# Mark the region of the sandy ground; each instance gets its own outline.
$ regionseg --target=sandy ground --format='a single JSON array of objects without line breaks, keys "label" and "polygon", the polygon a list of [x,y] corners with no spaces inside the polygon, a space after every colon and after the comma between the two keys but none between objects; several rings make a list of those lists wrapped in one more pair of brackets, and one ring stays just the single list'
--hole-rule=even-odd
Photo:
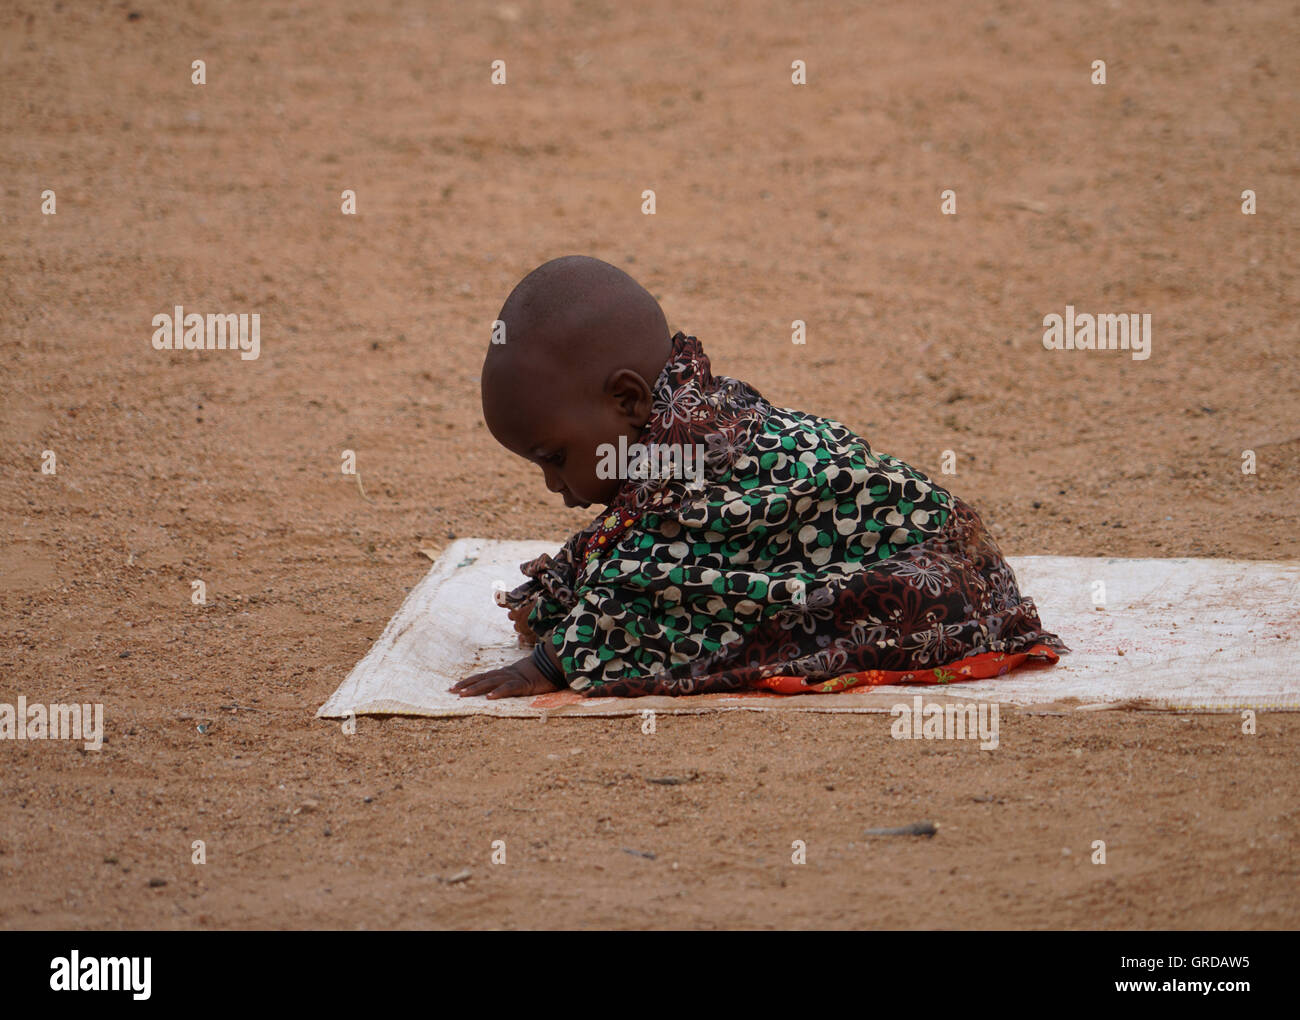
[{"label": "sandy ground", "polygon": [[[935,474],[951,448],[959,471],[942,482],[979,508],[1009,554],[1296,558],[1300,435],[1296,338],[1298,35],[1293,3],[972,3],[926,13],[912,4],[511,4],[48,4],[0,2],[0,435],[0,702],[103,702],[109,739],[99,753],[55,740],[0,744],[0,925],[7,927],[1295,927],[1299,922],[1297,767],[1300,715],[1263,715],[1253,737],[1235,716],[1004,713],[1000,747],[890,740],[886,717],[724,715],[665,719],[650,737],[632,720],[362,720],[354,737],[313,715],[430,564],[417,550],[464,536],[559,539],[583,522],[543,488],[538,472],[496,447],[480,421],[477,376],[490,323],[513,283],[546,258],[582,251],[624,266],[658,295],[673,325],[701,338],[719,370],[751,381],[774,402],[842,419],[882,449]],[[153,350],[151,317],[180,303],[190,311],[260,313],[261,357]],[[1152,313],[1152,356],[1042,349],[1043,315],[1079,311]],[[934,838],[866,838],[866,827],[938,821]],[[339,470],[343,449],[356,450],[364,492]],[[790,344],[791,320],[808,322],[807,345]],[[340,214],[342,189],[356,190],[358,215]],[[944,188],[957,192],[957,216],[939,214]],[[793,60],[807,61],[808,86],[790,84]],[[490,85],[494,59],[506,60],[507,86]],[[506,841],[507,864],[490,865],[491,841]],[[1241,214],[1242,190],[1257,192],[1258,214]],[[1108,62],[1105,86],[1088,81],[1095,59]],[[807,865],[790,863],[792,841],[807,842]],[[190,604],[192,580],[205,581],[207,605]],[[194,59],[206,60],[207,85],[190,83]],[[56,192],[57,214],[41,215],[42,190]],[[647,780],[696,774],[677,787]]]}]

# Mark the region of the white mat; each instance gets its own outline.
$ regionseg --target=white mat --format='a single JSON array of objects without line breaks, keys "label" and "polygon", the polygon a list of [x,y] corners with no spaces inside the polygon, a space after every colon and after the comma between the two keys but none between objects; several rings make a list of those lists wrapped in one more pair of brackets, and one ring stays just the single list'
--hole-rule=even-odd
[{"label": "white mat", "polygon": [[[462,698],[447,690],[460,677],[523,657],[506,613],[492,601],[492,587],[513,588],[523,580],[517,565],[544,552],[554,552],[560,543],[461,539],[449,546],[404,602],[376,643],[317,714],[330,719],[365,714],[542,716],[556,714],[625,715],[643,711],[692,712],[726,709],[879,712],[921,693],[929,701],[987,700],[1026,706],[1065,702],[1064,708],[1105,706],[1181,710],[1300,710],[1297,629],[1300,618],[1300,563],[1201,559],[1127,559],[1030,556],[1009,558],[1023,594],[1033,597],[1045,628],[1060,635],[1073,651],[1051,667],[1024,668],[998,678],[944,686],[891,686],[828,694],[785,696],[762,692],[670,698],[585,698],[571,690],[530,698]],[[1105,609],[1095,607],[1096,582],[1104,582]]]}]

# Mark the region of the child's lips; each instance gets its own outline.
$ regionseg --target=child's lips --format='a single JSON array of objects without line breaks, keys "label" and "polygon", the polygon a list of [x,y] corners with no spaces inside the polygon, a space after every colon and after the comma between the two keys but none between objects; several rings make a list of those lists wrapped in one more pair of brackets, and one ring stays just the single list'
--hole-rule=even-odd
[{"label": "child's lips", "polygon": [[571,494],[566,491],[563,494],[564,501],[566,506],[571,508],[578,507],[586,508],[591,506],[590,502],[582,501],[574,499]]}]

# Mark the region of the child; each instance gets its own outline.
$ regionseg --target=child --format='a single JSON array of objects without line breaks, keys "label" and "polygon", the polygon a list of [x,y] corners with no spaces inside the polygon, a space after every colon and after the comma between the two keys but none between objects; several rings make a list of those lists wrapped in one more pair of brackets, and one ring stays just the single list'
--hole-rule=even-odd
[{"label": "child", "polygon": [[567,686],[589,696],[681,695],[754,689],[785,693],[812,693],[891,683],[937,683],[1001,675],[1029,660],[1052,663],[1069,650],[1057,636],[1042,629],[1033,600],[1021,597],[1013,574],[975,510],[902,461],[872,451],[867,442],[836,421],[773,406],[745,382],[714,375],[697,339],[669,331],[663,312],[650,294],[620,269],[592,258],[571,255],[545,263],[519,282],[500,312],[505,342],[491,344],[480,379],[486,425],[502,446],[540,466],[548,488],[572,507],[605,507],[558,551],[521,566],[529,581],[499,598],[533,653],[510,666],[469,676],[450,690],[489,698],[541,694]]}]

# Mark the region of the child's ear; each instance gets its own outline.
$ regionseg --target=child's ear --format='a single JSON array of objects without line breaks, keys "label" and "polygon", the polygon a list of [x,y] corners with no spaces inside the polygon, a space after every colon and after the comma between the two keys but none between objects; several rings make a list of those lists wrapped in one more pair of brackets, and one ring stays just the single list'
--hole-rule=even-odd
[{"label": "child's ear", "polygon": [[620,369],[611,374],[606,383],[606,392],[615,403],[621,413],[639,426],[649,421],[653,400],[651,389],[640,374],[630,369]]}]

